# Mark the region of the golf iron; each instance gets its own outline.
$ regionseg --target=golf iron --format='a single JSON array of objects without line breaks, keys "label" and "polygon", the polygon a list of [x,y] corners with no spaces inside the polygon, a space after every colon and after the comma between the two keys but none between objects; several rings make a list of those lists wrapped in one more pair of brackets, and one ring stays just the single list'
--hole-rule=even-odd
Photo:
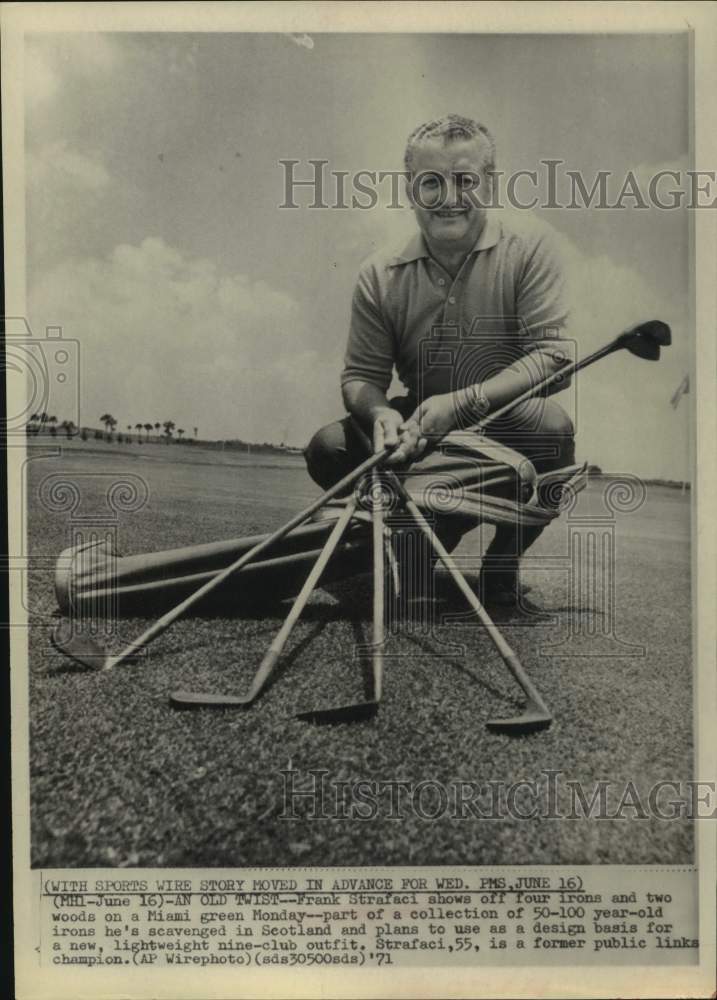
[{"label": "golf iron", "polygon": [[373,627],[371,648],[373,691],[372,698],[364,702],[320,709],[307,710],[296,714],[299,719],[321,723],[331,723],[361,721],[373,717],[376,713],[382,696],[383,678],[383,646],[385,638],[385,608],[384,519],[385,515],[384,492],[376,466],[371,473],[372,478],[370,496],[372,504],[373,574]]},{"label": "golf iron", "polygon": [[154,623],[117,655],[111,655],[98,643],[89,637],[77,634],[71,628],[65,633],[60,626],[52,635],[52,643],[58,651],[72,660],[91,669],[110,669],[134,658],[152,641],[167,630],[178,618],[257,556],[302,524],[327,503],[350,487],[363,475],[386,458],[391,449],[384,449],[373,455],[282,526],[209,580]]},{"label": "golf iron", "polygon": [[[522,713],[516,717],[490,719],[486,724],[490,730],[517,736],[549,728],[553,718],[541,695],[526,673],[519,659],[492,620],[420,510],[394,472],[386,471],[388,480],[460,590],[488,632],[503,661],[525,694],[528,701]],[[380,533],[374,531],[374,632],[373,636],[374,676],[374,697],[369,701],[301,712],[298,717],[305,720],[323,723],[352,722],[372,717],[376,713],[381,695],[383,620],[383,564]],[[375,468],[372,474],[374,478],[374,505],[381,487],[376,485],[378,474]],[[358,426],[357,431],[367,446],[369,441]]]},{"label": "golf iron", "polygon": [[[193,606],[217,587],[355,483],[366,473],[374,469],[374,484],[378,479],[375,470],[389,455],[391,449],[381,448],[296,516],[215,575],[146,630],[117,655],[111,655],[92,638],[58,628],[52,638],[59,652],[87,667],[109,669],[135,657]],[[490,720],[488,727],[498,731],[523,732],[548,727],[551,716],[539,693],[525,673],[518,659],[468,585],[461,573],[395,475],[390,473],[406,507],[429,539],[438,556],[486,628],[506,664],[528,698],[525,711],[515,718]],[[572,374],[618,350],[625,349],[640,359],[655,361],[659,359],[662,347],[671,344],[670,328],[661,321],[653,320],[638,325],[622,333],[608,344],[579,361],[568,364],[483,419],[469,430],[481,433],[493,422],[527,399],[540,395]],[[264,659],[246,696],[196,695],[190,692],[178,692],[171,696],[174,705],[243,705],[251,703],[263,689],[290,633],[351,517],[349,503],[337,522],[284,625]],[[384,538],[383,507],[381,501],[374,503],[372,512],[374,548],[373,699],[362,704],[302,713],[300,717],[324,722],[367,716],[375,712],[381,696],[383,669],[381,646],[384,632],[383,611],[384,574],[383,543]]]},{"label": "golf iron", "polygon": [[338,518],[319,556],[294,603],[282,627],[270,646],[262,661],[246,695],[240,696],[182,691],[173,692],[170,696],[170,703],[176,707],[242,707],[251,704],[261,692],[281,655],[292,630],[319,581],[322,574],[355,512],[357,504],[356,497],[352,497]]},{"label": "golf iron", "polygon": [[467,582],[450,555],[431,528],[420,510],[403,489],[402,484],[396,479],[397,487],[403,494],[404,503],[431,544],[438,557],[487,631],[503,661],[527,697],[527,703],[522,713],[516,717],[489,720],[485,725],[493,731],[518,735],[548,728],[552,721],[552,715],[537,689],[526,673],[518,657],[504,638]]}]

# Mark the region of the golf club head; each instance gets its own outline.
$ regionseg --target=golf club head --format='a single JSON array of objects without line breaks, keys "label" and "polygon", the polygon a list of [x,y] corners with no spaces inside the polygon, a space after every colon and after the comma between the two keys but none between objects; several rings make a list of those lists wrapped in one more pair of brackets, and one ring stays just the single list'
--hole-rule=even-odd
[{"label": "golf club head", "polygon": [[73,630],[72,626],[61,623],[53,631],[51,635],[51,642],[57,651],[76,663],[89,669],[96,671],[104,668],[108,661],[108,654],[105,648],[90,636],[80,634]]},{"label": "golf club head", "polygon": [[645,360],[655,361],[659,360],[662,346],[669,346],[671,342],[671,331],[668,325],[657,319],[639,324],[621,335],[620,344],[636,356]]},{"label": "golf club head", "polygon": [[553,720],[551,715],[542,712],[528,711],[522,715],[503,719],[491,719],[485,725],[491,732],[499,732],[511,735],[521,735],[536,732],[549,728]]},{"label": "golf club head", "polygon": [[186,708],[209,707],[213,708],[232,707],[245,707],[250,703],[244,698],[219,694],[184,691],[180,690],[169,694],[169,703],[176,708]]},{"label": "golf club head", "polygon": [[378,701],[359,703],[322,709],[312,709],[297,713],[296,718],[305,721],[321,724],[329,724],[346,723],[362,721],[375,717],[378,710]]}]

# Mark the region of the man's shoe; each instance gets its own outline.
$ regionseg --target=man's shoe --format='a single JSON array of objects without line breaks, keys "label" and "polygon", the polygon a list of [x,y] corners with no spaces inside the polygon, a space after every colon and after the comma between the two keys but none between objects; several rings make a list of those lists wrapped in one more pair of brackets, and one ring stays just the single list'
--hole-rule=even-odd
[{"label": "man's shoe", "polygon": [[486,574],[480,573],[477,588],[479,598],[484,605],[502,608],[517,608],[529,611],[538,609],[527,599],[527,595],[532,589],[531,585],[521,583],[517,574]]}]

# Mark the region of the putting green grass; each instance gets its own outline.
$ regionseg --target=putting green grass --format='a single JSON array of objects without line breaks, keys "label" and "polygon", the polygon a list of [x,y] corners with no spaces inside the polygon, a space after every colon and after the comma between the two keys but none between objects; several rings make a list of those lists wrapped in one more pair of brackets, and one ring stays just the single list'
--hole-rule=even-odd
[{"label": "putting green grass", "polygon": [[[51,649],[48,634],[58,619],[52,579],[54,559],[73,539],[71,517],[58,498],[48,503],[48,476],[70,479],[81,492],[74,519],[109,513],[105,499],[109,482],[137,475],[149,486],[149,500],[141,510],[119,514],[117,543],[121,552],[142,552],[273,530],[318,493],[296,460],[237,466],[172,462],[166,454],[84,451],[79,445],[54,458],[33,458],[28,467],[30,697],[32,862],[35,867],[166,866],[617,864],[681,864],[693,861],[693,824],[687,819],[639,818],[626,806],[622,818],[478,817],[454,808],[458,787],[484,814],[491,813],[491,783],[536,782],[541,793],[557,771],[557,812],[571,813],[570,782],[580,782],[588,798],[599,781],[609,782],[608,809],[614,813],[628,781],[647,805],[649,789],[660,781],[681,782],[692,778],[692,702],[688,499],[667,488],[652,486],[638,511],[610,516],[604,504],[605,482],[591,483],[574,510],[549,528],[532,551],[524,576],[544,617],[498,621],[556,717],[550,730],[516,739],[486,731],[488,717],[514,714],[522,699],[484,631],[463,616],[464,605],[445,577],[439,577],[439,615],[455,621],[422,629],[419,614],[393,631],[387,648],[384,700],[374,720],[325,728],[296,720],[297,709],[365,698],[369,666],[354,658],[354,646],[370,640],[370,580],[362,577],[316,593],[292,638],[268,691],[249,710],[177,711],[166,700],[173,689],[243,692],[289,605],[225,617],[190,617],[176,623],[140,663],[97,674],[75,668]],[[338,782],[441,782],[448,790],[445,804],[432,785],[412,804],[404,785],[391,803],[385,785],[373,817],[358,820],[346,798],[346,816],[309,817],[307,800],[295,800],[294,816],[287,817],[283,799],[286,769],[293,769],[296,790],[306,789],[310,771],[324,771],[328,789],[336,792]],[[611,615],[595,614],[601,604],[594,593],[572,594],[568,586],[569,536],[585,540],[600,512],[615,531],[614,607]],[[479,567],[480,531],[465,537],[457,553],[470,578]],[[154,619],[123,620],[110,644],[115,650]],[[546,798],[524,787],[514,798],[517,810],[546,809]]]}]

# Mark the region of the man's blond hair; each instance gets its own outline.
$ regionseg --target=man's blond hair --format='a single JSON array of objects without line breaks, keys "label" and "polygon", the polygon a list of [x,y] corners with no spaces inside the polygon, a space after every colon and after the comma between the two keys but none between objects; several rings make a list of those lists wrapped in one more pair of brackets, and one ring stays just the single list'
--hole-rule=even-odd
[{"label": "man's blond hair", "polygon": [[410,175],[412,171],[413,155],[416,147],[426,140],[440,138],[446,143],[458,140],[469,140],[481,137],[487,141],[488,148],[483,166],[488,172],[495,169],[495,142],[493,136],[485,125],[472,119],[455,114],[449,114],[420,125],[410,134],[407,141],[404,159],[405,168]]}]

